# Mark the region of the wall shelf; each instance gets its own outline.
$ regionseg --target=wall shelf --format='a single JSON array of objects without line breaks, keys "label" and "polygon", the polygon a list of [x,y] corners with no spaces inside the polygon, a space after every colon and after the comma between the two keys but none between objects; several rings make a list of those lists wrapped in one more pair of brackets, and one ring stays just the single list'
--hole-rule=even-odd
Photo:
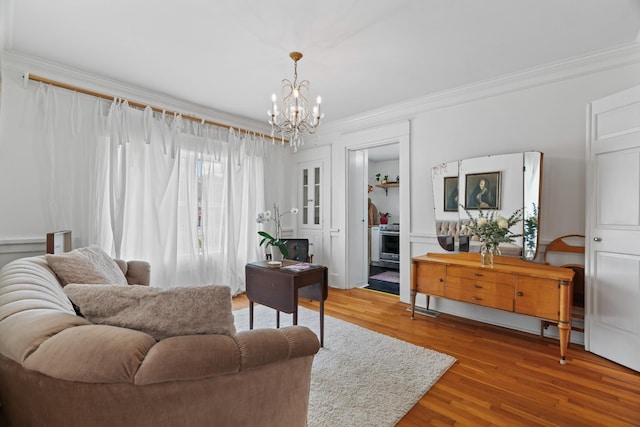
[{"label": "wall shelf", "polygon": [[396,188],[400,186],[399,182],[386,182],[388,183],[380,184],[376,184],[376,187],[383,188],[385,191],[385,195],[389,196],[388,195],[388,189],[391,188]]}]

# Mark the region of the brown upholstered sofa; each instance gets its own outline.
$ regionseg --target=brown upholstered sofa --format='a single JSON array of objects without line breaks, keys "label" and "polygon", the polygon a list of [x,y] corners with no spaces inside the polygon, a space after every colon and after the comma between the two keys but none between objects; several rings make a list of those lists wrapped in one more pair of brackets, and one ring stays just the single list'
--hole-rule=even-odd
[{"label": "brown upholstered sofa", "polygon": [[[0,413],[3,425],[19,427],[76,426],[255,426],[306,426],[312,360],[319,349],[318,339],[308,328],[300,326],[239,332],[227,335],[219,334],[173,336],[159,341],[142,331],[91,322],[76,313],[58,278],[49,266],[45,256],[17,259],[0,270]],[[149,266],[144,262],[118,262],[129,284],[149,284]]]}]

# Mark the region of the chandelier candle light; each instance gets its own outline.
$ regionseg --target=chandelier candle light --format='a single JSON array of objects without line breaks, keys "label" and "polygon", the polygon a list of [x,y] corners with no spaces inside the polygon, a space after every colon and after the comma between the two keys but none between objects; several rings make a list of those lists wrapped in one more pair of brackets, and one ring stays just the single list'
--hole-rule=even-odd
[{"label": "chandelier candle light", "polygon": [[288,256],[288,250],[286,246],[286,241],[283,241],[281,235],[282,231],[281,224],[281,217],[289,213],[297,215],[299,211],[298,208],[292,208],[284,213],[280,214],[278,206],[274,203],[274,210],[273,214],[269,209],[263,212],[259,212],[256,217],[256,221],[259,225],[273,220],[275,224],[275,237],[264,231],[258,231],[258,235],[262,238],[259,245],[263,245],[270,246],[272,259],[275,260],[275,254],[272,248],[277,247],[280,251],[284,259]]},{"label": "chandelier candle light", "polygon": [[294,62],[294,78],[293,82],[287,79],[283,79],[281,83],[281,89],[283,98],[280,109],[278,109],[277,98],[275,92],[272,96],[272,103],[271,107],[267,112],[270,118],[269,123],[272,127],[272,138],[277,131],[283,139],[288,139],[295,152],[303,142],[302,137],[304,133],[314,134],[319,126],[320,122],[324,115],[321,111],[321,97],[317,96],[316,105],[311,109],[309,108],[310,88],[310,84],[308,80],[298,82],[297,67],[297,63],[304,55],[299,52],[291,52],[289,55]]}]

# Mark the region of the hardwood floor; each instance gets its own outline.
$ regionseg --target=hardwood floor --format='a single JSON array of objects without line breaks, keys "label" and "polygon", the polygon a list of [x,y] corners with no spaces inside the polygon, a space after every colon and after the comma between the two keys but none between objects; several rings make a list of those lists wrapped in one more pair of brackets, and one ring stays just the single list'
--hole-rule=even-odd
[{"label": "hardwood floor", "polygon": [[[324,305],[326,314],[405,341],[451,355],[458,360],[398,424],[398,426],[444,426],[457,425],[482,426],[640,426],[640,374],[585,351],[582,347],[571,343],[567,354],[568,365],[560,365],[558,341],[443,314],[436,319],[416,314],[416,320],[411,320],[406,304],[400,302],[396,296],[363,289],[342,290],[330,289],[329,298]],[[246,297],[242,295],[233,299],[234,309],[249,306]],[[300,305],[318,310],[318,303],[300,300]]]}]

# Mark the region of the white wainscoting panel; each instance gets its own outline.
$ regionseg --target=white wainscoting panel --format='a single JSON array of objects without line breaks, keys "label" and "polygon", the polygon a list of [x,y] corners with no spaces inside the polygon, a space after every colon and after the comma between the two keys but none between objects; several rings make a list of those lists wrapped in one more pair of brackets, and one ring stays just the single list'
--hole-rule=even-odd
[{"label": "white wainscoting panel", "polygon": [[45,254],[46,250],[46,239],[42,238],[27,238],[23,239],[0,240],[0,268],[11,261],[20,258],[41,255]]}]

